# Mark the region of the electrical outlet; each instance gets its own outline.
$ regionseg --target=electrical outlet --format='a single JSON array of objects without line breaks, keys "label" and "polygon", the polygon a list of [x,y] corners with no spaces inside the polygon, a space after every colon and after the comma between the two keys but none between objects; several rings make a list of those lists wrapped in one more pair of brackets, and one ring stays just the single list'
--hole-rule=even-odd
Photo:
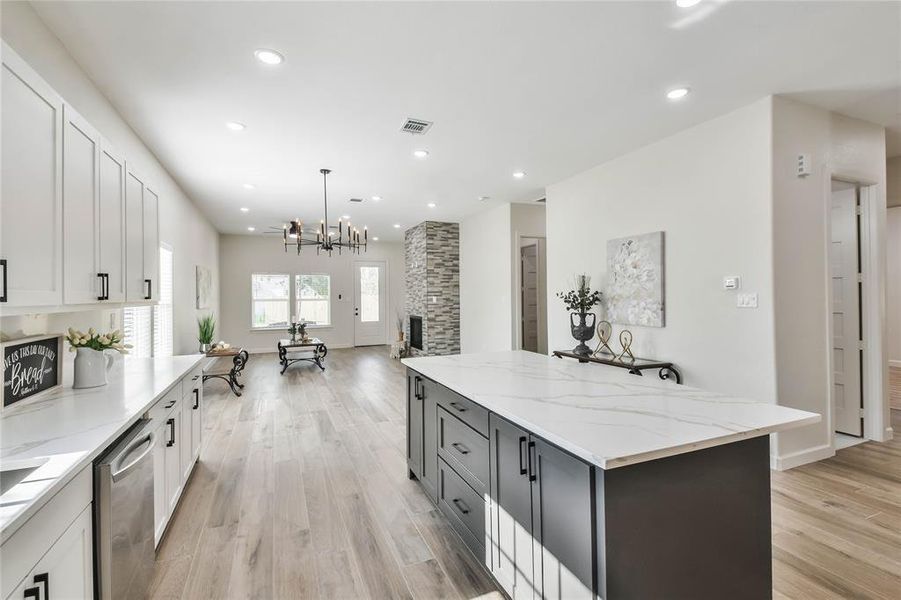
[{"label": "electrical outlet", "polygon": [[738,308],[758,308],[758,293],[741,293],[736,296],[736,304]]}]

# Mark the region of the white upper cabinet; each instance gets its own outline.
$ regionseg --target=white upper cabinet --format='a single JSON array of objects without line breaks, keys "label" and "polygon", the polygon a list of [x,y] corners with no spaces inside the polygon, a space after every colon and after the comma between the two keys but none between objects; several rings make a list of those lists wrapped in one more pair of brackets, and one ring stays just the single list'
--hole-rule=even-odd
[{"label": "white upper cabinet", "polygon": [[143,197],[143,264],[145,287],[145,299],[149,300],[158,301],[159,297],[159,231],[158,220],[159,204],[158,195],[150,189],[145,187]]},{"label": "white upper cabinet", "polygon": [[131,302],[146,300],[144,276],[144,253],[143,226],[144,216],[143,205],[144,183],[142,178],[128,169],[126,175],[125,197],[126,201],[126,225],[125,230],[126,252],[126,301]]},{"label": "white upper cabinet", "polygon": [[62,303],[62,143],[63,103],[61,98],[4,43],[2,49],[2,72],[0,84],[0,203],[0,297],[1,307],[58,305]]},{"label": "white upper cabinet", "polygon": [[67,105],[64,110],[63,163],[63,200],[64,290],[63,299],[66,304],[83,304],[94,303],[105,298],[105,281],[100,272],[98,256],[99,250],[98,178],[99,134]]},{"label": "white upper cabinet", "polygon": [[101,139],[99,159],[99,270],[105,278],[105,299],[115,302],[124,302],[126,297],[125,234],[125,178],[126,174],[124,157],[119,154]]}]

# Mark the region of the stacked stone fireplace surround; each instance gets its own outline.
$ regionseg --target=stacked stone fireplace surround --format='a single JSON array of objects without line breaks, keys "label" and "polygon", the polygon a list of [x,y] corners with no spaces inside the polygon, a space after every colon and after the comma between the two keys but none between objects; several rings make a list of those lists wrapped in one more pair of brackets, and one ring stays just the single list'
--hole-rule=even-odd
[{"label": "stacked stone fireplace surround", "polygon": [[455,354],[460,353],[459,249],[459,224],[427,221],[405,231],[405,283],[406,287],[405,322],[406,340],[410,339],[410,316],[422,317],[422,349],[409,348],[412,356],[421,356]]}]

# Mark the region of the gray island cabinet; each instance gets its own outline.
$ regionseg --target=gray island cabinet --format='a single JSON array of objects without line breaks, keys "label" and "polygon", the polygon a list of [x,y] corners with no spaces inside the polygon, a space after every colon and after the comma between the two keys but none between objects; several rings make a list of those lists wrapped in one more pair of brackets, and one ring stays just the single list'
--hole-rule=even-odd
[{"label": "gray island cabinet", "polygon": [[535,599],[766,598],[772,597],[770,497],[768,433],[819,421],[819,415],[638,378],[616,369],[558,361],[524,351],[407,359],[407,462],[410,477],[418,480],[461,538],[510,597]]}]

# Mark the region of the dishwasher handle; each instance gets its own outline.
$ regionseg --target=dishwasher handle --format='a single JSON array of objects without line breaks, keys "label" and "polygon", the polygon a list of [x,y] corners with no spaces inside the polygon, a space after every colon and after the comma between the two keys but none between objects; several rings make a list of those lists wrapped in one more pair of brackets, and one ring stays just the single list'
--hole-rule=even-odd
[{"label": "dishwasher handle", "polygon": [[[111,478],[113,482],[117,482],[128,476],[129,473],[136,469],[139,464],[152,452],[155,444],[155,435],[152,430],[145,435],[133,440],[113,462],[112,467]],[[138,457],[123,467],[121,465],[125,458],[144,443],[148,443],[147,449],[141,453]]]}]

